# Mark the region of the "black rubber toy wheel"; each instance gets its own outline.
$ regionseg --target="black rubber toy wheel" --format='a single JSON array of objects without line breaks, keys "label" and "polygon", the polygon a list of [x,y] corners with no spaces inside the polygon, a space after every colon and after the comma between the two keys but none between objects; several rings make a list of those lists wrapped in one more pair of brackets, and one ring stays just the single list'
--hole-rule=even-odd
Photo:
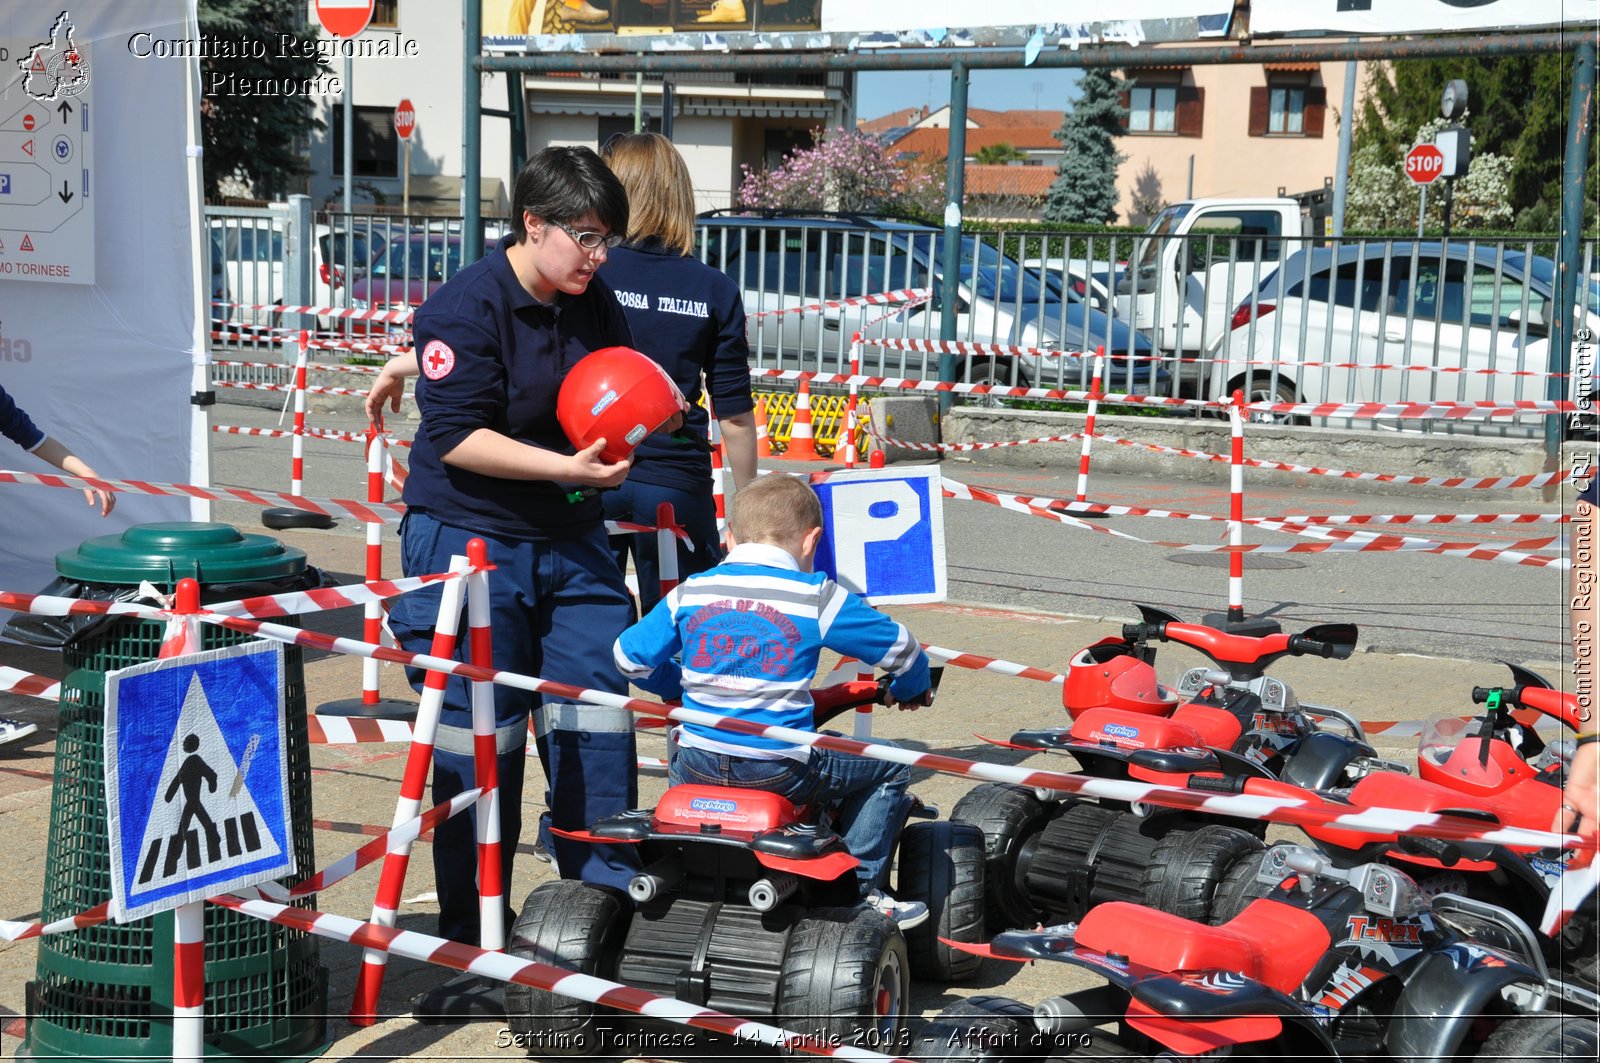
[{"label": "black rubber toy wheel", "polygon": [[[904,936],[888,917],[872,908],[820,908],[801,919],[791,931],[778,992],[778,1021],[784,1028],[827,1044],[896,1051],[909,993],[909,967]],[[802,1054],[791,1048],[789,1054]]]},{"label": "black rubber toy wheel", "polygon": [[1477,1058],[1502,1063],[1532,1063],[1536,1061],[1567,1060],[1594,1060],[1600,1045],[1600,1026],[1593,1017],[1555,1014],[1517,1015],[1505,1020],[1484,1043],[1477,1054]]},{"label": "black rubber toy wheel", "polygon": [[1175,831],[1167,835],[1152,853],[1144,877],[1144,903],[1172,915],[1203,922],[1209,918],[1218,886],[1226,871],[1246,856],[1263,850],[1263,843],[1253,835],[1239,829],[1211,823],[1191,831]]},{"label": "black rubber toy wheel", "polygon": [[1040,800],[1032,789],[1003,783],[984,783],[970,790],[954,806],[950,820],[975,825],[984,835],[986,859],[985,882],[985,919],[987,932],[992,935],[1006,930],[1034,926],[1042,912],[1030,898],[1025,879],[1041,832],[1060,807],[1057,803]]},{"label": "black rubber toy wheel", "polygon": [[[611,889],[575,880],[558,880],[541,885],[530,893],[511,931],[508,952],[517,958],[534,960],[597,977],[610,978],[627,924],[625,898]],[[604,1039],[596,1025],[603,1010],[588,1002],[509,982],[504,992],[509,1029],[530,1045],[537,1046],[533,1054],[549,1056],[591,1056],[602,1049]]]},{"label": "black rubber toy wheel", "polygon": [[929,919],[905,932],[912,973],[919,979],[950,983],[973,976],[981,965],[981,957],[948,946],[941,939],[971,944],[984,941],[985,839],[981,831],[971,824],[946,821],[921,821],[907,825],[899,845],[899,899],[921,901],[929,907]]},{"label": "black rubber toy wheel", "polygon": [[1033,1021],[1033,1009],[1011,998],[977,995],[955,1003],[925,1024],[906,1054],[911,1058],[926,1063],[960,1060],[985,1061],[989,1063],[1024,1063],[1044,1056],[1043,1041]]},{"label": "black rubber toy wheel", "polygon": [[1094,876],[1094,864],[1102,838],[1120,813],[1091,801],[1066,802],[1040,834],[1026,877],[1028,895],[1053,921],[1080,921],[1095,902],[1091,895]]},{"label": "black rubber toy wheel", "polygon": [[1264,850],[1246,853],[1228,867],[1217,884],[1212,898],[1209,921],[1213,925],[1222,925],[1238,915],[1255,900],[1264,897],[1272,891],[1273,886],[1257,879],[1257,873],[1261,866]]}]

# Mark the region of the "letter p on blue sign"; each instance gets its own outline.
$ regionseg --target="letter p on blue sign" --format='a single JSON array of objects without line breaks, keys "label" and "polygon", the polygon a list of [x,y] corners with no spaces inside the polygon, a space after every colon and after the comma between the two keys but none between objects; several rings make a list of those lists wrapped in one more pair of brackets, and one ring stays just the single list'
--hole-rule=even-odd
[{"label": "letter p on blue sign", "polygon": [[849,589],[876,604],[941,602],[948,596],[940,472],[935,466],[835,472],[813,485],[823,504],[824,533],[815,566]]}]

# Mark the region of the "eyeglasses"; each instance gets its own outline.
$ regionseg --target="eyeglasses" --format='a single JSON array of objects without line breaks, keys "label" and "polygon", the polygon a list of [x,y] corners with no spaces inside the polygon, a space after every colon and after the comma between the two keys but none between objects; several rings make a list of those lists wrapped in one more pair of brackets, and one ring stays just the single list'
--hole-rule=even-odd
[{"label": "eyeglasses", "polygon": [[604,247],[608,249],[617,247],[624,239],[623,234],[613,233],[607,234],[596,231],[579,231],[564,223],[552,219],[550,222],[565,232],[583,249],[592,251]]}]

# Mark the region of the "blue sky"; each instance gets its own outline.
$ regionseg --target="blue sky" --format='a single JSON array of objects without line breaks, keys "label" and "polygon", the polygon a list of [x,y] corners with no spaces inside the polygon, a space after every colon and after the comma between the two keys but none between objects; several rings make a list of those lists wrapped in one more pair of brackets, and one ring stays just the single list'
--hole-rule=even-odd
[{"label": "blue sky", "polygon": [[[1018,109],[1064,110],[1082,71],[1065,68],[1038,68],[1034,69],[974,70],[969,75],[968,106],[997,110]],[[859,74],[857,116],[862,119],[871,119],[898,109],[926,104],[935,109],[946,104],[949,97],[949,71],[918,71],[902,72],[866,71]]]}]

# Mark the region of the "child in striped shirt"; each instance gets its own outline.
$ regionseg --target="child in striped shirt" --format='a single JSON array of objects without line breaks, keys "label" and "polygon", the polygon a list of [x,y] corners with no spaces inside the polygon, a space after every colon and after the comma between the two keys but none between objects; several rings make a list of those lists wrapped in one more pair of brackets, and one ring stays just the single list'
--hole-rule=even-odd
[{"label": "child in striped shirt", "polygon": [[[824,647],[891,673],[890,696],[902,709],[931,704],[928,659],[909,630],[812,568],[822,529],[821,503],[805,481],[773,474],[747,485],[734,496],[729,522],[733,546],[724,563],[685,580],[615,642],[614,654],[619,670],[639,686],[667,699],[681,697],[685,706],[768,725],[813,731],[811,688]],[[777,793],[798,805],[837,802],[842,838],[857,861],[862,898],[907,929],[927,919],[924,903],[896,901],[883,892],[883,880],[907,797],[910,775],[908,766],[689,723],[681,725],[669,775],[670,782],[749,787]]]}]

